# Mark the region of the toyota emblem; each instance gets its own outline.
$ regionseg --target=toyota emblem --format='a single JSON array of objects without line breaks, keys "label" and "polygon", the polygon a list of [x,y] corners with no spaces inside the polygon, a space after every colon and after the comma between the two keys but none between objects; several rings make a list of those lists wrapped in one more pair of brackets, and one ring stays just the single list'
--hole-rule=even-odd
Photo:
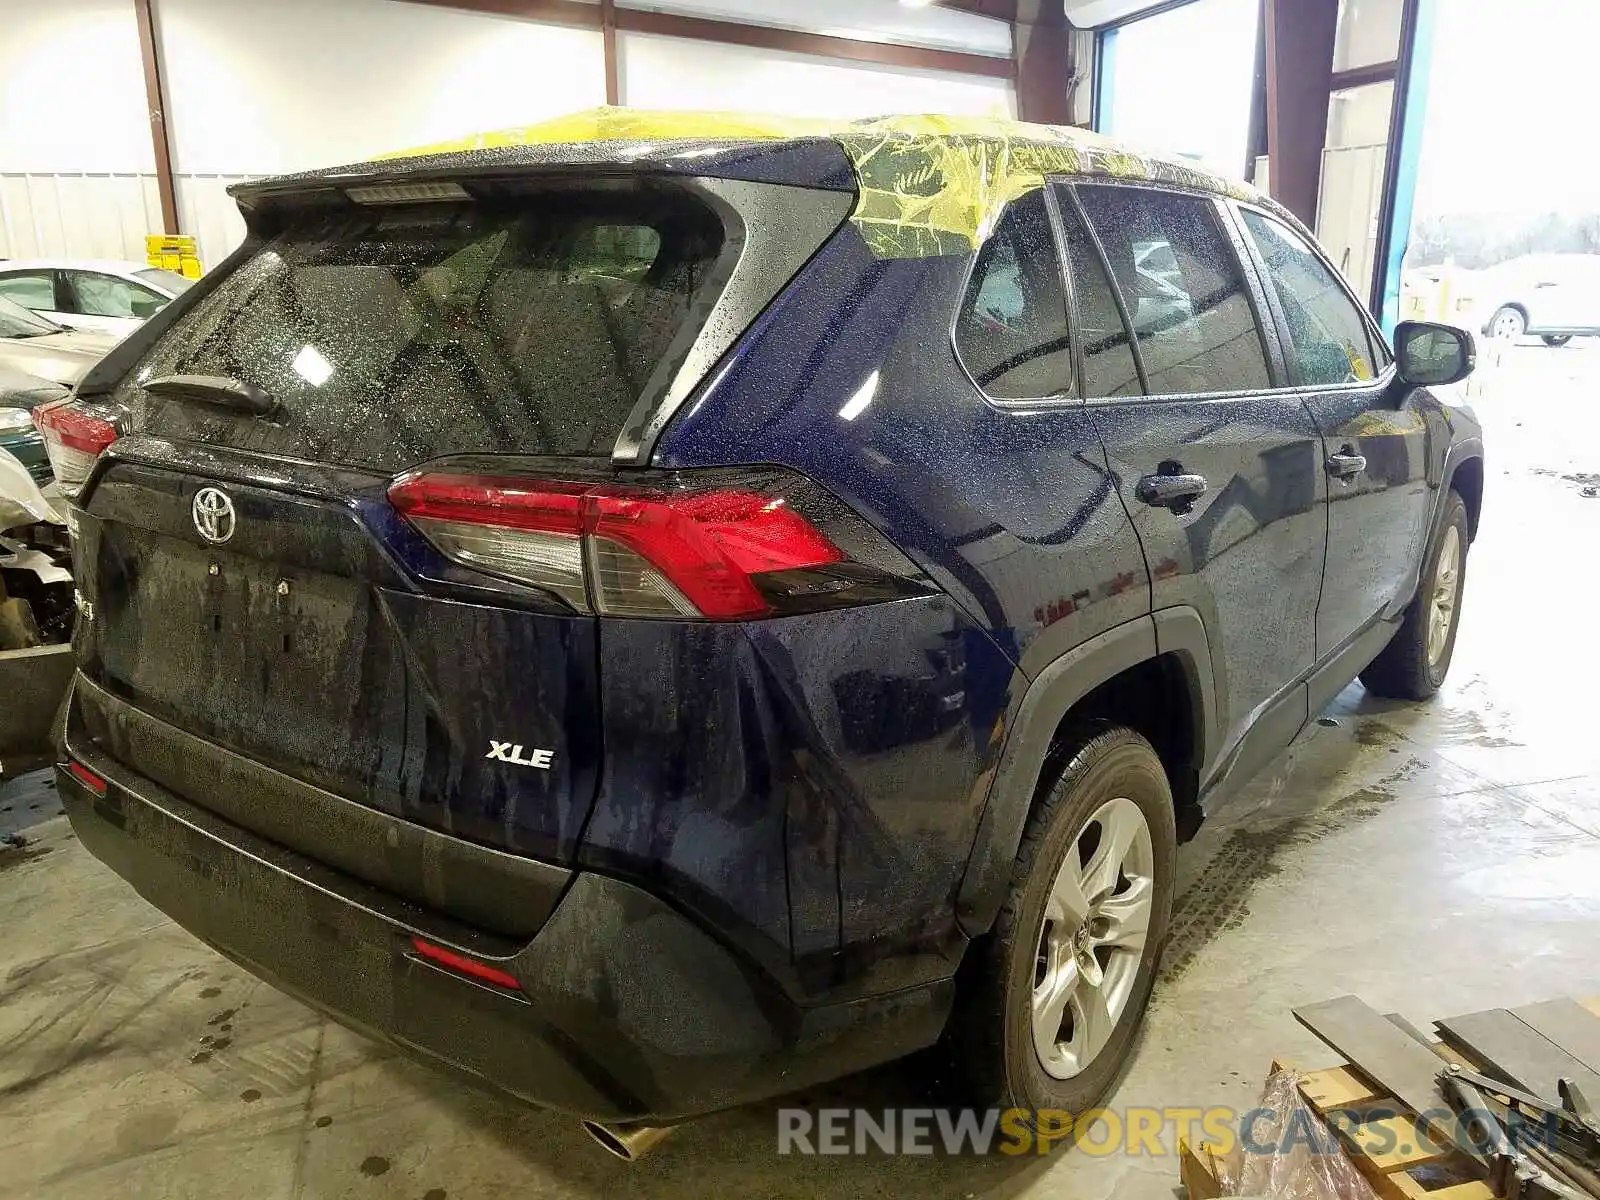
[{"label": "toyota emblem", "polygon": [[233,535],[235,527],[235,510],[231,498],[218,488],[207,486],[197,492],[192,503],[192,518],[197,531],[205,541],[215,544],[226,543]]}]

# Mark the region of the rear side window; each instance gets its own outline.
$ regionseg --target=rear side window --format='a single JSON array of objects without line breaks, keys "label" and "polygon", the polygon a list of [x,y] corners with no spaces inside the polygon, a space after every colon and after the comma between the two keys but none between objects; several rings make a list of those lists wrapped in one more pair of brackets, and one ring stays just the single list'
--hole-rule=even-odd
[{"label": "rear side window", "polygon": [[1072,374],[1064,285],[1042,188],[1012,202],[979,253],[956,324],[954,343],[964,365],[983,392],[997,399],[1034,399],[1064,396],[1071,392]]},{"label": "rear side window", "polygon": [[53,272],[19,272],[0,278],[0,296],[30,310],[47,312],[56,310]]},{"label": "rear side window", "polygon": [[1237,259],[1208,200],[1179,194],[1123,186],[1080,186],[1077,193],[1105,249],[1107,260],[1130,316],[1151,395],[1197,394],[1260,390],[1270,386],[1264,345]]},{"label": "rear side window", "polygon": [[1241,212],[1249,234],[1259,250],[1288,325],[1293,359],[1298,366],[1298,383],[1309,386],[1369,381],[1375,377],[1372,343],[1360,311],[1338,279],[1300,236],[1278,221],[1246,208]]},{"label": "rear side window", "polygon": [[[660,191],[640,194],[561,192],[503,202],[310,210],[292,218],[156,344],[119,390],[135,411],[135,427],[163,436],[390,471],[449,453],[513,451],[527,454],[608,455],[627,416],[691,315],[721,251],[723,227],[707,207],[687,194]],[[281,408],[268,420],[145,394],[137,381],[169,374],[220,376],[266,389]]]}]

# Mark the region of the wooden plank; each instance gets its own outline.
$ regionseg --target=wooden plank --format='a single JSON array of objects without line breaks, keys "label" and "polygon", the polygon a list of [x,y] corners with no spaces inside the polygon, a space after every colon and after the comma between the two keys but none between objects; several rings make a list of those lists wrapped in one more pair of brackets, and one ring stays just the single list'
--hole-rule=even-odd
[{"label": "wooden plank", "polygon": [[1600,1018],[1573,999],[1562,998],[1524,1006],[1510,1010],[1513,1015],[1549,1041],[1593,1071],[1600,1072]]},{"label": "wooden plank", "polygon": [[[1442,1160],[1451,1156],[1453,1150],[1448,1146],[1441,1146],[1430,1139],[1411,1116],[1404,1114],[1355,1126],[1350,1135],[1351,1141],[1378,1170],[1386,1174]],[[1374,1147],[1388,1147],[1381,1150]]]},{"label": "wooden plank", "polygon": [[1528,1091],[1553,1100],[1557,1095],[1557,1080],[1563,1077],[1571,1078],[1590,1096],[1600,1096],[1600,1074],[1592,1070],[1505,1009],[1492,1009],[1435,1022],[1447,1038],[1461,1046],[1488,1069]]},{"label": "wooden plank", "polygon": [[1420,1043],[1356,997],[1348,996],[1293,1010],[1295,1018],[1344,1057],[1356,1068],[1401,1104],[1419,1114],[1440,1109],[1443,1104],[1437,1081],[1442,1061],[1426,1044]]},{"label": "wooden plank", "polygon": [[1188,1200],[1219,1200],[1222,1194],[1221,1184],[1216,1171],[1210,1147],[1204,1144],[1192,1148],[1186,1141],[1180,1140],[1180,1178],[1187,1192]]},{"label": "wooden plank", "polygon": [[1384,1093],[1346,1065],[1303,1074],[1298,1081],[1301,1093],[1315,1111],[1322,1115],[1332,1111],[1361,1105],[1381,1098]]}]

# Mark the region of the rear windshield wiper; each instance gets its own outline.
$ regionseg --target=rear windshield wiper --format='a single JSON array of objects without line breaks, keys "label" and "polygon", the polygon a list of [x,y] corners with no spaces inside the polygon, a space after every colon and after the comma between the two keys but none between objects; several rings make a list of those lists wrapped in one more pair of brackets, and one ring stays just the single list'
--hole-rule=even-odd
[{"label": "rear windshield wiper", "polygon": [[277,407],[278,401],[271,393],[254,385],[221,376],[177,374],[157,377],[144,382],[143,387],[148,393],[232,409],[258,416],[270,415]]}]

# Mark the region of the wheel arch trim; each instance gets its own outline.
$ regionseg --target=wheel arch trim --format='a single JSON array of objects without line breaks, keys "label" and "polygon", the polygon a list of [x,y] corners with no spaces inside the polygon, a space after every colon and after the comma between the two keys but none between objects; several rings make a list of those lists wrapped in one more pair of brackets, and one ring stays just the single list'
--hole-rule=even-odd
[{"label": "wheel arch trim", "polygon": [[[967,936],[977,937],[989,929],[1000,910],[1041,774],[1060,724],[1074,706],[1107,680],[1167,652],[1175,654],[1189,679],[1196,718],[1196,746],[1209,753],[1214,744],[1209,730],[1215,711],[1209,647],[1198,613],[1188,609],[1144,615],[1105,631],[1055,659],[1035,677],[1006,715],[1006,734],[956,899],[957,920]],[[1163,650],[1161,632],[1169,643]]]}]

